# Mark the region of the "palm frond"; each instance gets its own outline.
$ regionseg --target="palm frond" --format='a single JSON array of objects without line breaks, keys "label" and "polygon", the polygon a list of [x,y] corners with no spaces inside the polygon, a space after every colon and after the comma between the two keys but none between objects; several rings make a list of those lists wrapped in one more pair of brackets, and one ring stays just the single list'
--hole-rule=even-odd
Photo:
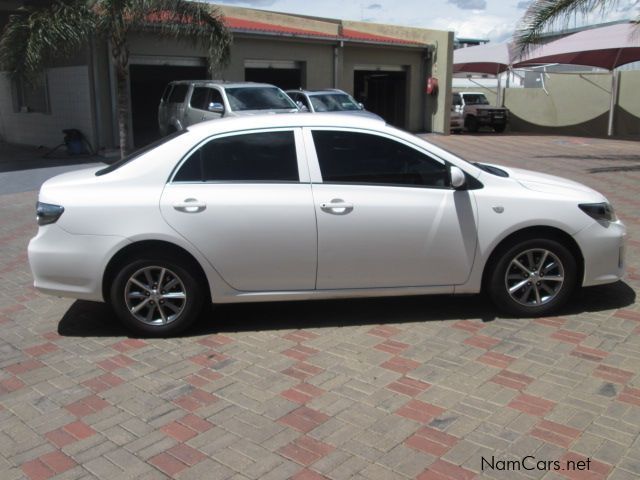
[{"label": "palm frond", "polygon": [[0,39],[0,68],[9,72],[11,76],[30,80],[34,79],[48,61],[54,58],[64,58],[78,52],[87,43],[94,28],[94,15],[87,7],[85,1],[56,1],[46,7],[23,7],[16,13],[10,16]]},{"label": "palm frond", "polygon": [[525,53],[532,45],[540,42],[542,34],[552,27],[556,27],[562,24],[566,27],[571,19],[578,17],[584,17],[596,10],[600,9],[604,15],[608,7],[613,7],[617,4],[617,0],[535,0],[526,11],[514,35],[515,42],[521,53]]},{"label": "palm frond", "polygon": [[211,5],[192,1],[178,0],[131,0],[125,16],[127,23],[130,28],[152,32],[158,36],[188,42],[196,46],[202,46],[206,48],[209,59],[210,67],[214,69],[227,63],[229,58],[232,36],[224,22],[223,16],[217,8]]}]

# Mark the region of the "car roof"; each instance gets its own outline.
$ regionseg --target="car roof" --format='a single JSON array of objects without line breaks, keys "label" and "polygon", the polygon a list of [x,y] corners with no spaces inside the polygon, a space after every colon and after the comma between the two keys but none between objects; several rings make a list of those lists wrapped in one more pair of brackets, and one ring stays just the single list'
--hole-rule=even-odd
[{"label": "car roof", "polygon": [[180,80],[178,81],[173,81],[168,84],[172,85],[183,84],[189,85],[194,84],[199,86],[208,85],[218,85],[222,86],[226,88],[247,87],[271,87],[278,88],[271,84],[252,82],[234,82],[222,80]]},{"label": "car roof", "polygon": [[286,93],[301,93],[309,95],[328,94],[334,94],[336,93],[345,94],[347,93],[342,90],[338,89],[328,89],[308,90],[300,89],[296,90],[292,89],[290,90],[286,90]]},{"label": "car roof", "polygon": [[320,115],[311,115],[300,113],[283,114],[266,113],[248,116],[223,118],[207,121],[195,124],[187,128],[190,132],[205,135],[255,129],[297,127],[316,127],[379,128],[385,125],[384,121],[373,118],[335,113],[324,113]]}]

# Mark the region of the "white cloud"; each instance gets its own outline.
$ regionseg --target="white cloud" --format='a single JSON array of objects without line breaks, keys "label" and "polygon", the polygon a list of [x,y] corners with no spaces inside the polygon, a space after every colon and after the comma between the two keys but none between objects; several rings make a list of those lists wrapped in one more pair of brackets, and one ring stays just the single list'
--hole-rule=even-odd
[{"label": "white cloud", "polygon": [[477,14],[466,18],[441,18],[436,20],[432,27],[437,29],[450,30],[455,31],[455,37],[488,39],[497,43],[511,39],[514,28],[514,24],[503,17],[484,14]]}]

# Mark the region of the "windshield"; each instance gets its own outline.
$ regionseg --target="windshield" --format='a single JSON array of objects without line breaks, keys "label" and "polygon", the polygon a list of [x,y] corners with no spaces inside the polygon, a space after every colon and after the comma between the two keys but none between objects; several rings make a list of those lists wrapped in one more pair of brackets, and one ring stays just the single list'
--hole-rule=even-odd
[{"label": "windshield", "polygon": [[296,105],[283,91],[276,87],[240,87],[236,88],[225,88],[230,106],[232,111],[262,110],[293,109],[298,110]]},{"label": "windshield", "polygon": [[487,99],[484,94],[465,94],[464,97],[465,103],[468,105],[489,105],[489,101]]},{"label": "windshield", "polygon": [[360,110],[360,108],[353,98],[346,94],[342,93],[337,93],[331,94],[312,95],[309,97],[315,112],[353,111]]}]

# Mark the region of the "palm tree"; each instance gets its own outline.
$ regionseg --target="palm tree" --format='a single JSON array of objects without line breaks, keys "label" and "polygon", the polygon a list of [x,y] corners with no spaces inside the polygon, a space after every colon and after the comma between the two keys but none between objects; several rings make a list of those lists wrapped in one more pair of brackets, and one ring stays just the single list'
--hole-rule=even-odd
[{"label": "palm tree", "polygon": [[0,38],[0,68],[9,72],[12,77],[32,83],[51,60],[70,56],[82,51],[94,37],[103,39],[109,43],[115,71],[118,121],[121,157],[126,155],[129,143],[129,75],[128,71],[129,53],[128,35],[134,31],[149,31],[161,37],[183,40],[207,48],[210,74],[228,60],[231,36],[219,11],[211,5],[184,0],[56,0],[52,2],[29,2],[11,16]]},{"label": "palm tree", "polygon": [[[572,18],[579,17],[585,17],[592,12],[600,10],[604,14],[610,8],[616,5],[618,0],[534,0],[530,5],[522,18],[514,36],[516,44],[519,46],[521,51],[526,51],[532,44],[539,43],[541,39],[541,35],[550,28],[563,21],[566,23]],[[636,21],[636,23],[640,22],[640,16]]]}]

